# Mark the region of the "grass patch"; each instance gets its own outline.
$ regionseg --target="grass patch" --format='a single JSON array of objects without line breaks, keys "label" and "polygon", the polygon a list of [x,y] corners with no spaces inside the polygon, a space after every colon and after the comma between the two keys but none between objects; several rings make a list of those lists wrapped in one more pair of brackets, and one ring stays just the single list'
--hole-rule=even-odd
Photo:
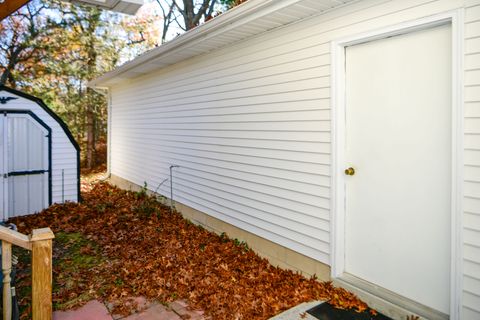
[{"label": "grass patch", "polygon": [[62,270],[75,272],[84,269],[89,269],[99,264],[102,259],[99,248],[95,242],[87,239],[80,233],[73,233],[59,232],[55,234],[54,247],[55,254],[57,259],[54,259],[54,264],[62,269]]},{"label": "grass patch", "polygon": [[[88,301],[96,297],[89,289],[87,284],[91,283],[91,277],[95,275],[90,271],[101,264],[104,260],[96,243],[86,238],[80,233],[75,233],[57,232],[54,244],[54,278],[53,291],[54,297],[57,295],[63,299],[54,299],[54,309],[62,310],[70,308]],[[71,299],[66,300],[62,298],[66,296],[71,297]]]},{"label": "grass patch", "polygon": [[[99,247],[95,242],[88,239],[80,233],[56,232],[53,244],[53,306],[54,310],[63,310],[72,308],[80,305],[96,297],[94,290],[90,290],[89,285],[92,281],[94,274],[91,270],[102,264],[106,260],[102,256]],[[16,288],[19,301],[21,318],[24,319],[29,319],[31,315],[31,261],[30,252],[15,246],[14,253],[19,259],[19,263],[17,267]]]}]

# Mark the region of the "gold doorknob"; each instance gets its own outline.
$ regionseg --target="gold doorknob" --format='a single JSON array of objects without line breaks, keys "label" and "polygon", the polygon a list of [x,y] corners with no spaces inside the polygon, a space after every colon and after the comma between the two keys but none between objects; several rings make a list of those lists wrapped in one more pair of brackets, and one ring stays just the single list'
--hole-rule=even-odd
[{"label": "gold doorknob", "polygon": [[355,169],[352,167],[348,167],[350,168],[345,169],[345,174],[348,175],[353,176],[355,173]]}]

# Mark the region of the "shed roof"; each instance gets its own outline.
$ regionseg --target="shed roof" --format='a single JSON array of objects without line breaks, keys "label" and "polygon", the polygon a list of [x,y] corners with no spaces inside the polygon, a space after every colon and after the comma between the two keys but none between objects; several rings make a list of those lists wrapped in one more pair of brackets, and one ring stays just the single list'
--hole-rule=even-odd
[{"label": "shed roof", "polygon": [[[134,15],[143,4],[143,0],[65,0],[71,2],[90,5],[96,6],[105,9],[122,13]],[[24,5],[31,1],[29,0],[0,0],[0,21],[4,19],[19,9]]]},{"label": "shed roof", "polygon": [[189,31],[166,43],[103,75],[89,83],[90,87],[106,88],[126,80],[132,79],[190,58],[219,49],[226,46],[273,29],[335,8],[354,0],[250,0],[242,4],[192,30]]},{"label": "shed roof", "polygon": [[77,3],[87,5],[91,5],[108,10],[112,11],[119,12],[126,14],[134,15],[138,10],[145,2],[142,0],[65,0],[73,3]]}]

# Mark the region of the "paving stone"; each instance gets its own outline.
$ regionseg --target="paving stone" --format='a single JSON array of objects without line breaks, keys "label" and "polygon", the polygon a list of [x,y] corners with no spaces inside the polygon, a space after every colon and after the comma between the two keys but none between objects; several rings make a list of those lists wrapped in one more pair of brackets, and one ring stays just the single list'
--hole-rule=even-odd
[{"label": "paving stone", "polygon": [[[136,305],[136,310],[133,311],[132,314],[144,311],[152,305],[152,302],[148,301],[145,297],[141,296],[137,297],[134,297],[130,298],[125,302],[121,302],[126,304],[127,305]],[[107,308],[111,314],[114,307],[118,302],[114,301],[111,301],[106,303]],[[125,318],[125,316],[123,315],[116,314],[112,314],[112,319],[117,320]]]},{"label": "paving stone", "polygon": [[83,320],[87,319],[104,320],[112,320],[112,318],[104,304],[103,304],[97,300],[94,300],[89,302],[85,305],[79,309],[66,311],[57,311],[53,312],[53,320]]},{"label": "paving stone", "polygon": [[187,302],[183,300],[178,300],[173,302],[168,306],[183,319],[198,320],[203,320],[204,318],[203,314],[204,312],[200,310],[193,310],[189,307]]},{"label": "paving stone", "polygon": [[166,307],[158,303],[154,303],[147,309],[142,312],[131,315],[122,320],[182,320],[182,318],[174,312]]},{"label": "paving stone", "polygon": [[72,310],[64,312],[58,311],[54,312],[53,320],[85,320],[89,319],[96,320],[169,320],[210,320],[204,316],[204,312],[200,310],[192,310],[189,306],[187,301],[183,300],[178,300],[166,306],[156,302],[150,302],[144,297],[133,297],[122,303],[136,305],[136,311],[132,314],[128,316],[116,315],[111,315],[113,308],[118,301],[113,301],[103,304],[96,300],[88,302],[85,306],[76,310]]},{"label": "paving stone", "polygon": [[140,312],[152,306],[152,302],[148,301],[145,297],[141,296],[140,297],[136,297],[131,299],[132,303],[135,304],[136,304],[136,308],[137,312]]},{"label": "paving stone", "polygon": [[107,309],[111,315],[112,319],[114,320],[118,320],[125,317],[125,316],[118,314],[113,314],[112,312],[115,304],[112,302],[106,302],[105,304]]}]

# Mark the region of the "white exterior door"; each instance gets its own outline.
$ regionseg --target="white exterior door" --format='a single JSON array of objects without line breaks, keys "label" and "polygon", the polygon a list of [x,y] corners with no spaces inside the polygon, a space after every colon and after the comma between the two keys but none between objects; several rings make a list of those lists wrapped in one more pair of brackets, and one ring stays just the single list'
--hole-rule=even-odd
[{"label": "white exterior door", "polygon": [[451,86],[451,25],[442,26],[351,46],[345,48],[346,70],[346,133],[345,168],[353,167],[356,173],[345,176],[345,271],[354,276],[448,315],[449,313],[450,281],[450,250],[452,127]]},{"label": "white exterior door", "polygon": [[2,170],[2,215],[4,220],[10,217],[28,214],[40,211],[47,207],[49,203],[49,156],[48,152],[49,148],[49,132],[36,120],[27,114],[21,113],[6,113],[1,116],[2,142],[1,146],[2,154],[2,159],[0,162]]}]

